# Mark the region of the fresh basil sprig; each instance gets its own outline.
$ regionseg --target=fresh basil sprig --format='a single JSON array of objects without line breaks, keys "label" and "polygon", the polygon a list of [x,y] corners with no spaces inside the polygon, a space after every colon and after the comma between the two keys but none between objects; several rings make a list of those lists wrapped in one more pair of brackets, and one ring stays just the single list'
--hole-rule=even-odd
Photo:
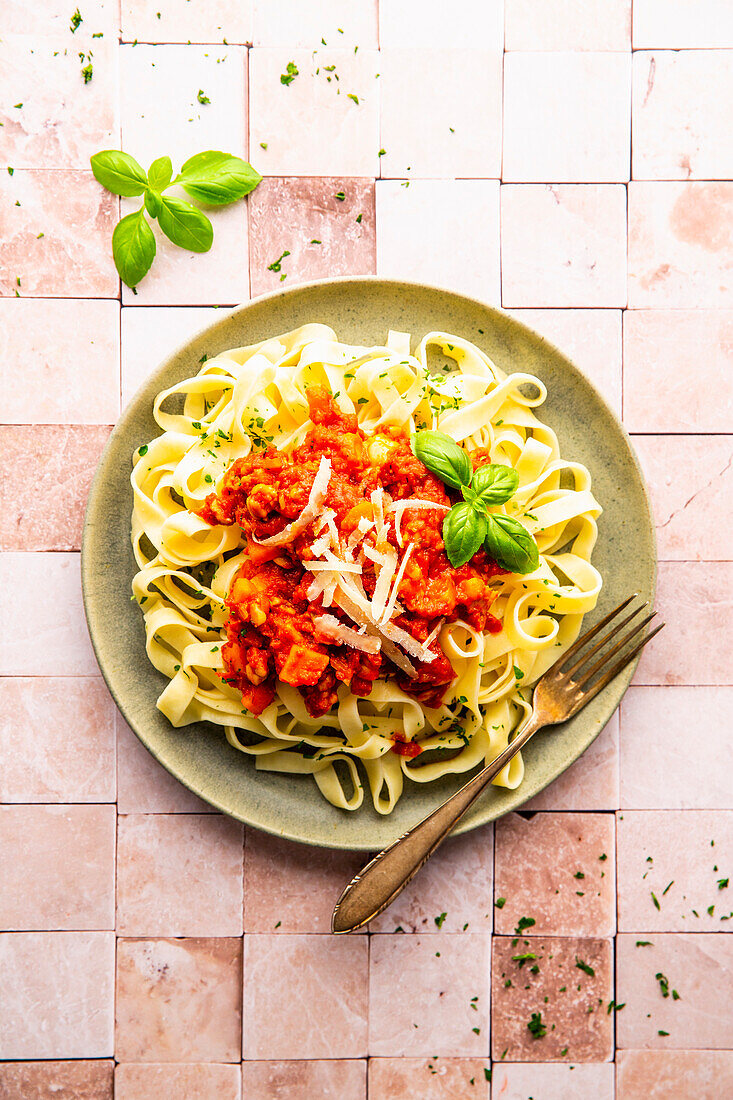
[{"label": "fresh basil sprig", "polygon": [[499,464],[488,464],[473,472],[469,455],[444,432],[426,430],[417,432],[411,439],[412,452],[433,473],[452,488],[461,490],[464,500],[453,506],[444,519],[442,532],[447,556],[454,567],[464,565],[482,546],[498,564],[514,573],[531,573],[539,566],[539,554],[537,544],[527,529],[513,517],[488,511],[489,507],[504,503],[512,497],[518,486],[518,474],[510,467]]},{"label": "fresh basil sprig", "polygon": [[185,200],[163,194],[170,187],[178,185],[191,197],[212,206],[225,205],[236,201],[252,191],[261,180],[261,176],[247,162],[231,154],[213,150],[204,151],[188,159],[174,179],[171,159],[165,155],[153,161],[147,173],[133,157],[121,150],[104,150],[91,156],[91,165],[94,176],[107,190],[124,197],[143,196],[143,207],[122,218],[114,230],[112,242],[114,262],[123,282],[134,289],[151,267],[156,253],[155,237],[145,215],[157,220],[162,231],[175,245],[194,252],[207,252],[213,243],[213,226],[203,211]]}]

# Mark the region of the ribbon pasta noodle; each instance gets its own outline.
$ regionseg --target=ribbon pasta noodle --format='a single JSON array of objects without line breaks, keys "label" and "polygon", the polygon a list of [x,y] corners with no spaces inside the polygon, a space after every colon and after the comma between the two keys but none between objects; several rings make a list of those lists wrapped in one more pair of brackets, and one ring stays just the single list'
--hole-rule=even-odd
[{"label": "ribbon pasta noodle", "polygon": [[[307,324],[292,332],[206,360],[197,374],[157,394],[152,411],[161,433],[133,454],[133,494],[132,543],[138,568],[131,588],[144,616],[147,656],[168,681],[156,704],[175,728],[203,720],[222,727],[231,746],[254,757],[257,770],[311,775],[325,798],[335,806],[354,811],[363,803],[365,778],[375,810],[388,815],[402,794],[405,780],[421,783],[468,771],[497,757],[531,709],[527,690],[578,636],[583,615],[594,607],[603,581],[590,560],[601,510],[593,495],[588,469],[561,457],[556,436],[535,414],[547,395],[542,381],[522,371],[506,376],[478,347],[460,337],[440,332],[426,334],[411,355],[409,335],[391,332],[384,347],[343,345],[325,324]],[[271,447],[287,453],[302,443],[311,425],[307,392],[316,385],[328,389],[342,414],[354,414],[367,437],[393,425],[410,433],[425,427],[442,431],[471,454],[483,448],[493,462],[513,467],[520,480],[513,498],[496,509],[521,520],[538,543],[539,567],[530,574],[501,573],[491,579],[495,598],[490,610],[502,629],[481,632],[462,619],[436,626],[439,645],[456,674],[439,706],[432,707],[411,696],[390,677],[375,679],[369,695],[356,695],[342,682],[334,707],[314,718],[296,687],[278,679],[273,699],[258,716],[247,709],[237,688],[226,680],[223,656],[230,588],[247,553],[241,527],[207,523],[199,513],[233,461]],[[495,779],[495,784],[514,789],[522,782],[524,766],[519,753]],[[357,568],[344,567],[341,608],[359,595]],[[394,750],[396,730],[402,741],[417,743],[419,756],[400,755]],[[410,664],[398,641],[388,642],[384,627],[383,651]],[[391,604],[398,607],[400,574],[392,585]],[[401,555],[403,573],[409,547],[393,552],[393,568]],[[431,365],[437,353],[445,365],[437,374]],[[399,545],[401,510],[393,519]],[[381,622],[388,621],[389,599]],[[338,586],[329,594],[338,602]]]}]

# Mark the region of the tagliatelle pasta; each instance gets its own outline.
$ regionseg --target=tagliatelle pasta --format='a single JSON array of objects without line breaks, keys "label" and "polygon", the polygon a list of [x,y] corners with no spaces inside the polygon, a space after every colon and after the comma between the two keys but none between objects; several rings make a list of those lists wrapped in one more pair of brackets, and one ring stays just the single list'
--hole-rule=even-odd
[{"label": "tagliatelle pasta", "polygon": [[[473,343],[447,333],[428,333],[411,354],[409,334],[390,333],[383,347],[343,345],[328,326],[310,324],[247,348],[232,349],[204,362],[199,372],[157,395],[153,415],[162,432],[134,454],[132,542],[138,567],[132,591],[144,614],[148,659],[169,680],[156,704],[175,727],[206,720],[224,728],[229,744],[254,758],[258,770],[311,775],[331,804],[352,811],[362,805],[365,777],[376,809],[389,814],[402,793],[405,779],[421,783],[468,771],[500,754],[531,707],[528,689],[577,637],[583,615],[595,606],[602,581],[590,560],[601,510],[592,493],[588,469],[560,456],[557,437],[533,412],[547,397],[543,382],[521,371],[507,376]],[[521,521],[537,541],[539,568],[525,575],[499,571],[489,579],[493,630],[478,630],[466,617],[434,621],[429,637],[415,638],[405,628],[405,591],[417,556],[405,532],[416,513],[438,524],[447,507],[434,501],[390,499],[390,494],[377,490],[348,539],[325,502],[331,463],[322,459],[307,504],[280,537],[245,539],[241,526],[214,522],[206,504],[237,460],[274,449],[284,455],[303,445],[313,427],[309,395],[315,389],[328,391],[342,416],[354,418],[365,441],[388,447],[390,435],[432,427],[448,435],[471,456],[514,468],[520,481],[512,498],[495,509]],[[255,551],[268,561],[307,530],[309,546],[300,570],[308,573],[319,653],[333,646],[351,658],[383,660],[381,670],[361,695],[338,682],[329,711],[315,716],[307,692],[269,671],[260,714],[246,707],[224,659],[234,583]],[[447,657],[454,677],[440,698],[412,690],[408,678],[437,659]],[[495,784],[515,789],[523,779],[523,761],[518,754],[496,778]]]}]

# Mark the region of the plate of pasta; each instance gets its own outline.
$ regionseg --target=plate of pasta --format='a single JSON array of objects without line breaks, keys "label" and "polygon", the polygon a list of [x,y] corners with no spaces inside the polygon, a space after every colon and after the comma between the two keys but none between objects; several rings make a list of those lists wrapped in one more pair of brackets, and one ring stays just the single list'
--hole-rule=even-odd
[{"label": "plate of pasta", "polygon": [[[303,842],[361,850],[377,849],[418,820],[506,747],[531,706],[531,687],[591,622],[600,597],[609,606],[633,589],[653,597],[656,563],[652,520],[641,474],[624,430],[588,381],[561,353],[515,320],[472,299],[431,287],[367,278],[330,280],[278,292],[236,309],[182,347],[153,372],[114,430],[90,492],[82,549],[82,580],[90,633],[103,674],[130,727],[163,765],[200,797],[248,824]],[[630,669],[552,737],[533,742],[497,776],[494,786],[460,825],[463,831],[515,809],[568,767],[601,731],[631,679]]]}]

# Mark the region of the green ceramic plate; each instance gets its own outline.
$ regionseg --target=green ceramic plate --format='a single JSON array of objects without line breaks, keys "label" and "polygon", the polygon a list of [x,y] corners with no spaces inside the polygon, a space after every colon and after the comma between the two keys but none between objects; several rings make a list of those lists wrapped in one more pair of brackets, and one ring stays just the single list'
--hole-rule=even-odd
[{"label": "green ceramic plate", "polygon": [[[146,660],[142,619],[137,605],[130,600],[130,584],[135,568],[129,540],[132,496],[129,480],[132,451],[159,431],[150,413],[154,396],[163,388],[197,372],[201,356],[252,343],[315,320],[332,326],[341,340],[366,345],[383,343],[389,328],[411,332],[416,340],[430,330],[446,330],[476,342],[507,373],[520,369],[538,375],[547,385],[548,399],[539,414],[558,434],[563,456],[583,462],[591,470],[594,492],[604,509],[593,559],[605,582],[594,620],[634,590],[653,599],[656,569],[654,531],[643,479],[625,431],[593,386],[557,349],[515,320],[475,300],[432,287],[375,278],[345,278],[304,285],[263,297],[232,311],[177,350],[153,372],[118,422],[99,464],[89,498],[82,546],[82,573],[85,607],[93,644],[104,677],[123,715],[142,742],[170,773],[212,806],[252,826],[301,842],[353,850],[379,850],[439,804],[465,780],[456,777],[427,785],[408,784],[392,816],[384,818],[365,805],[353,814],[328,805],[310,778],[256,772],[251,758],[230,747],[220,729],[202,722],[176,731],[156,708],[155,701],[167,681]],[[615,710],[632,676],[630,668],[566,725],[537,735],[525,751],[526,777],[516,792],[490,788],[464,819],[459,831],[471,829],[518,807],[562,773],[594,740]]]}]

